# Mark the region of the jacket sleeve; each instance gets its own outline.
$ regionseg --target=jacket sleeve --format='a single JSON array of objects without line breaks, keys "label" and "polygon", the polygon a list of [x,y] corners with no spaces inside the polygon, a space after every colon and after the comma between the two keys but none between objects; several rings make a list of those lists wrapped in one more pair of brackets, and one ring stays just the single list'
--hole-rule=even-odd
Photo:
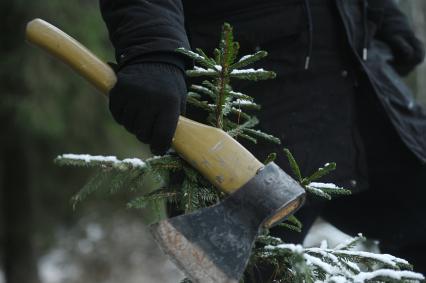
[{"label": "jacket sleeve", "polygon": [[121,66],[136,58],[145,58],[149,61],[155,60],[179,65],[184,59],[175,52],[176,48],[181,47],[189,48],[189,42],[185,31],[183,6],[181,0],[100,0],[100,5],[102,16],[107,26],[112,44],[115,48],[115,52],[117,63]]},{"label": "jacket sleeve", "polygon": [[382,24],[380,29],[378,32],[378,36],[384,39],[398,33],[407,33],[414,34],[412,29],[406,16],[402,12],[399,8],[394,0],[370,0],[369,5],[374,6],[378,5],[382,9],[383,13]]},{"label": "jacket sleeve", "polygon": [[377,38],[388,44],[394,56],[393,60],[390,63],[400,75],[404,76],[411,72],[414,68],[424,60],[425,54],[424,44],[417,38],[407,18],[398,7],[398,6],[394,0],[373,0],[368,3],[372,6],[377,5],[381,5],[383,16],[382,23],[377,32]]}]

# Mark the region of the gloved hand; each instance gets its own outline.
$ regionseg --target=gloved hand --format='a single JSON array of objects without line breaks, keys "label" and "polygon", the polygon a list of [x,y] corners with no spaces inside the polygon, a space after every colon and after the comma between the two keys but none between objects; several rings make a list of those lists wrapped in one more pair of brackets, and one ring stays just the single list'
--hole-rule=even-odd
[{"label": "gloved hand", "polygon": [[151,62],[141,62],[124,66],[117,74],[117,83],[110,92],[110,110],[115,120],[138,138],[141,142],[149,144],[153,154],[160,155],[165,153],[170,147],[173,136],[176,128],[179,115],[185,111],[186,97],[186,85],[183,71],[179,68],[171,64]]},{"label": "gloved hand", "polygon": [[397,33],[388,37],[387,40],[388,43],[391,48],[394,55],[394,59],[391,63],[395,69],[400,75],[404,76],[414,69],[414,67],[423,61],[425,56],[425,52],[423,43],[417,39],[415,35],[411,33]]}]

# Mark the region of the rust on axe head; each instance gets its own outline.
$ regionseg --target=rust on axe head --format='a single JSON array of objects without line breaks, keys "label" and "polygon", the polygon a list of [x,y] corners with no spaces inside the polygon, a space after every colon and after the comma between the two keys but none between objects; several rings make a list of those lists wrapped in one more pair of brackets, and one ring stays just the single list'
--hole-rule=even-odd
[{"label": "rust on axe head", "polygon": [[270,163],[245,185],[219,204],[196,211],[192,213],[171,218],[152,225],[151,229],[156,240],[162,248],[171,258],[180,269],[195,283],[237,283],[241,277],[248,262],[254,242],[262,227],[268,225],[273,218],[276,223],[276,218],[284,219],[294,212],[303,204],[305,193],[304,189],[274,163]]}]

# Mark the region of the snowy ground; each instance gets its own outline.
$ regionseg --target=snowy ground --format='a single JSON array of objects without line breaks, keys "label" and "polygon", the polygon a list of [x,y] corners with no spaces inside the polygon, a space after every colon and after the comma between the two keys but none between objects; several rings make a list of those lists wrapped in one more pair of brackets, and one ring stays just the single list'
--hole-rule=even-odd
[{"label": "snowy ground", "polygon": [[[171,283],[179,283],[184,277],[163,254],[155,244],[145,224],[137,217],[126,214],[115,214],[106,216],[89,215],[81,220],[74,228],[57,232],[57,245],[40,259],[39,264],[40,275],[43,283],[84,283],[88,282],[109,283],[150,283],[154,282]],[[319,218],[314,224],[304,243],[305,247],[319,246],[323,240],[327,240],[329,247],[333,247],[340,243],[345,242],[350,237]],[[0,272],[0,283],[4,283],[1,271]]]},{"label": "snowy ground", "polygon": [[43,256],[39,262],[40,277],[43,283],[80,283],[87,282],[110,283],[116,282],[131,283],[149,283],[153,282],[176,283],[180,282],[183,276],[157,247],[146,227],[139,219],[125,215],[117,215],[105,222],[96,217],[89,217],[82,219],[78,225],[70,230],[57,232],[58,243],[53,249]]}]

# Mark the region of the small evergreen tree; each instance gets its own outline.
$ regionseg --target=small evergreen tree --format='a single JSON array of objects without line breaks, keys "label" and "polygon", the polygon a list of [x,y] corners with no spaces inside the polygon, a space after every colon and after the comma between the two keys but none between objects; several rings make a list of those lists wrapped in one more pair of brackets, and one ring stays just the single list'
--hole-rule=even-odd
[{"label": "small evergreen tree", "polygon": [[[125,189],[140,194],[128,202],[128,208],[142,208],[151,203],[171,202],[174,206],[186,213],[214,204],[226,197],[225,193],[220,192],[186,162],[173,152],[143,160],[135,158],[120,160],[113,156],[100,156],[65,154],[57,157],[55,161],[60,165],[92,167],[98,168],[97,174],[71,199],[74,206],[95,192],[113,194]],[[235,79],[255,81],[275,78],[275,73],[267,70],[250,68],[242,69],[267,56],[267,52],[259,51],[254,54],[244,56],[237,60],[240,45],[234,41],[232,27],[224,23],[219,48],[214,50],[214,58],[209,57],[199,48],[195,52],[181,48],[177,51],[193,59],[196,64],[193,70],[188,70],[187,75],[191,77],[208,77],[199,85],[192,85],[188,97],[187,102],[208,112],[206,123],[223,130],[233,137],[245,139],[256,144],[259,138],[272,143],[280,144],[280,140],[272,135],[263,132],[255,128],[260,121],[246,110],[260,110],[252,97],[232,89],[231,81]],[[360,236],[347,243],[333,249],[326,247],[306,249],[298,245],[285,244],[283,240],[269,236],[267,229],[258,239],[244,278],[250,278],[250,271],[258,265],[266,264],[275,268],[271,282],[388,282],[418,280],[424,279],[421,275],[410,271],[412,269],[407,261],[390,256],[351,251],[351,247],[365,238]],[[333,184],[316,182],[321,178],[336,168],[336,164],[328,163],[308,177],[303,177],[296,161],[287,148],[284,152],[288,159],[295,177],[307,192],[329,200],[334,195],[348,194],[351,192]],[[301,232],[302,224],[294,215],[280,225],[285,228]],[[156,178],[162,185],[159,189],[147,193],[144,181],[148,176]],[[170,182],[170,175],[179,173],[182,177],[179,182]],[[277,154],[272,152],[264,163],[272,162]]]}]

